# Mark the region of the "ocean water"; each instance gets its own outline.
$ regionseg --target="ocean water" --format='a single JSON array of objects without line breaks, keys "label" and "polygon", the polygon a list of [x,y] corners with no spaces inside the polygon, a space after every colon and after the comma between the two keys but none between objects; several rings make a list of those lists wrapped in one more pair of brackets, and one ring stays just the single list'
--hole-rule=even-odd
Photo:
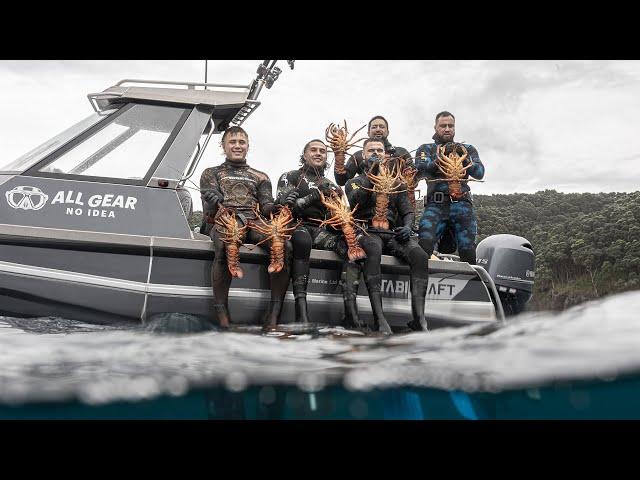
[{"label": "ocean water", "polygon": [[[285,325],[266,333],[258,327],[240,327],[227,332],[214,330],[184,334],[157,333],[132,324],[93,325],[54,317],[25,319],[0,317],[0,419],[116,418],[129,419],[166,418],[191,419],[640,419],[640,290],[589,302],[560,313],[528,313],[509,319],[506,323],[383,336],[318,325]],[[190,317],[176,315],[173,321],[188,322]]]}]

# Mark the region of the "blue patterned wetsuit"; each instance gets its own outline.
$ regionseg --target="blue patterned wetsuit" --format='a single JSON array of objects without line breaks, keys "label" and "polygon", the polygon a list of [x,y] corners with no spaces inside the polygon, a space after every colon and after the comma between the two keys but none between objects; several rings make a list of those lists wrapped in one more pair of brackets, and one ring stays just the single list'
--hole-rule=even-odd
[{"label": "blue patterned wetsuit", "polygon": [[[476,248],[477,222],[472,203],[472,199],[468,182],[462,182],[460,187],[465,196],[459,201],[453,201],[449,195],[449,182],[443,181],[428,182],[427,202],[419,224],[419,234],[421,247],[431,256],[436,244],[441,238],[446,228],[452,228],[461,260],[475,265],[476,259]],[[441,141],[434,135],[436,143],[424,144],[419,147],[416,153],[416,167],[421,178],[432,179],[445,178],[436,165],[437,153],[437,147],[446,143]],[[485,170],[475,147],[468,144],[457,144],[462,145],[467,149],[468,155],[465,167],[470,159],[474,163],[467,171],[465,178],[471,177],[482,180]]]}]

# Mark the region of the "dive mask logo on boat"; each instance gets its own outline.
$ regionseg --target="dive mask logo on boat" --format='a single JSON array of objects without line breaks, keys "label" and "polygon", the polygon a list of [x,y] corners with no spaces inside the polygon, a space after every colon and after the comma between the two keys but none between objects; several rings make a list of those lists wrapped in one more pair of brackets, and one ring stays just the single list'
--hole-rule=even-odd
[{"label": "dive mask logo on boat", "polygon": [[8,203],[13,209],[34,210],[38,210],[44,207],[49,197],[37,187],[25,186],[18,186],[7,192],[5,194]]}]

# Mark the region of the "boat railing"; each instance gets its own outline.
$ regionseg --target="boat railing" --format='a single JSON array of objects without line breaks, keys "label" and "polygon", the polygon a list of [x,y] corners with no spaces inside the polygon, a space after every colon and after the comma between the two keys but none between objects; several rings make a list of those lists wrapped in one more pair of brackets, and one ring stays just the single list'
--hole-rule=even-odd
[{"label": "boat railing", "polygon": [[503,307],[497,290],[494,282],[491,277],[488,273],[482,266],[474,265],[469,266],[474,269],[487,288],[492,300],[496,310],[496,316],[499,322],[505,322],[506,320]]},{"label": "boat railing", "polygon": [[198,86],[204,87],[205,91],[207,87],[220,88],[233,88],[250,90],[251,85],[229,84],[194,82],[172,81],[153,80],[133,79],[124,79],[115,84],[115,86],[122,86],[126,83],[148,84],[165,85],[170,85],[185,86],[189,89],[194,89]]},{"label": "boat railing", "polygon": [[209,130],[201,148],[200,143],[197,144],[197,153],[191,161],[184,176],[180,179],[179,183],[183,184],[187,180],[192,176],[199,162],[201,157],[206,149],[210,139],[215,129],[214,122],[213,118],[210,118],[208,128]]}]

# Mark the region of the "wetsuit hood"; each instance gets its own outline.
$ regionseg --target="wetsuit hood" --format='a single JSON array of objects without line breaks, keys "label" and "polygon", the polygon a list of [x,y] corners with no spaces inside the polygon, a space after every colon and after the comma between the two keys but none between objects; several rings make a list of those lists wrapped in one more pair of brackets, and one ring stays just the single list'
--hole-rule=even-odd
[{"label": "wetsuit hood", "polygon": [[324,173],[326,169],[326,163],[325,161],[325,166],[324,168],[320,167],[315,167],[311,165],[310,165],[305,162],[305,163],[300,169],[300,171],[304,173],[305,175],[318,177],[320,178],[324,176]]},{"label": "wetsuit hood", "polygon": [[[434,135],[432,137],[436,144],[440,145],[442,144],[451,143],[448,141],[446,141],[441,138],[437,133],[434,133]],[[454,139],[452,139],[451,142],[454,142]]]},{"label": "wetsuit hood", "polygon": [[246,157],[243,161],[239,162],[230,161],[229,159],[225,158],[225,161],[223,165],[225,165],[233,168],[234,167],[242,167],[247,165]]}]

